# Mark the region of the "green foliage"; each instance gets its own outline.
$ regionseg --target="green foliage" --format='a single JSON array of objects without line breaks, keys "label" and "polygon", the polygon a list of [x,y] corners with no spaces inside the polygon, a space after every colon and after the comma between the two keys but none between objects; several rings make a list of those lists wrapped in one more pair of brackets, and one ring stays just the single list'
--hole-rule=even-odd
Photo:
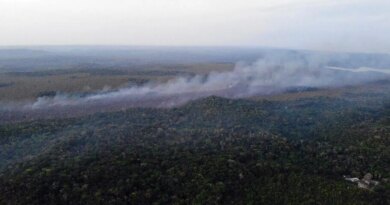
[{"label": "green foliage", "polygon": [[[73,119],[28,122],[0,126],[0,204],[389,204],[390,194],[389,183],[385,181],[390,177],[390,153],[389,94],[379,95],[355,95],[343,98],[314,98],[280,102],[240,100],[230,100],[213,96],[179,108],[167,109],[131,109],[123,112],[99,114]],[[372,191],[362,190],[343,180],[342,175],[363,176],[368,171],[382,184]]]}]

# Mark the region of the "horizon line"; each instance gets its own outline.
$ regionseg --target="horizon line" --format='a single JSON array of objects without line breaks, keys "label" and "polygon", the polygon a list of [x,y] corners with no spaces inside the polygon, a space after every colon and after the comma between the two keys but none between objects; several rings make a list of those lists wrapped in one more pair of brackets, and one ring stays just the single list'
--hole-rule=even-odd
[{"label": "horizon line", "polygon": [[328,50],[324,50],[301,48],[292,48],[275,46],[251,45],[173,45],[163,44],[159,45],[145,44],[33,44],[29,45],[27,44],[25,45],[0,45],[0,50],[4,49],[31,48],[48,48],[53,47],[51,48],[59,47],[57,48],[64,47],[62,48],[69,47],[89,47],[91,48],[96,47],[106,48],[110,47],[125,48],[132,48],[130,47],[137,48],[135,47],[142,48],[184,48],[219,48],[242,49],[266,49],[283,50],[306,51],[328,53],[348,53],[355,54],[353,53],[360,54],[358,53],[365,54],[381,54],[390,55],[390,52],[376,52],[354,51],[346,51]]}]

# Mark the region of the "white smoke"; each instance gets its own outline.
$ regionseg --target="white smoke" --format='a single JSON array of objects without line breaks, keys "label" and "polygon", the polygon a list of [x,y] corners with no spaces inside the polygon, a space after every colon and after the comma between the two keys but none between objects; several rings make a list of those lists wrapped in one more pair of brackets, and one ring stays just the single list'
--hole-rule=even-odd
[{"label": "white smoke", "polygon": [[292,87],[314,87],[318,88],[327,87],[333,87],[356,84],[369,81],[389,78],[388,69],[378,75],[378,69],[368,69],[362,70],[344,69],[327,66],[329,60],[319,55],[315,55],[298,58],[292,58],[281,55],[277,56],[273,55],[264,57],[252,64],[237,64],[234,70],[227,72],[212,72],[207,75],[198,75],[191,77],[177,77],[165,83],[159,84],[149,84],[141,86],[128,87],[109,92],[105,91],[80,97],[64,94],[59,94],[54,97],[40,97],[34,102],[23,105],[23,109],[39,109],[75,106],[112,106],[118,103],[121,107],[154,106],[159,107],[163,106],[168,107],[182,104],[191,100],[214,95],[232,98],[237,98],[276,93],[281,92]]},{"label": "white smoke", "polygon": [[356,69],[344,68],[340,67],[328,66],[326,68],[337,70],[347,71],[352,72],[375,72],[385,74],[390,74],[390,69],[382,69],[367,67],[360,67]]}]

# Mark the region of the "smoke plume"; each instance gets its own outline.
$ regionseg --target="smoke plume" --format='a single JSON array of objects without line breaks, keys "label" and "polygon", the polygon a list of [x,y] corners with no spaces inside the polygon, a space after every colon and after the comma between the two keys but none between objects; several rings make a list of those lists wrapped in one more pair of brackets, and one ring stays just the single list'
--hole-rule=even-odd
[{"label": "smoke plume", "polygon": [[152,83],[140,86],[127,87],[112,91],[103,91],[82,96],[78,96],[69,94],[58,94],[53,97],[40,97],[34,102],[16,105],[8,105],[0,106],[5,110],[17,110],[20,112],[36,112],[44,110],[46,113],[51,112],[67,112],[71,109],[88,110],[92,112],[103,110],[112,110],[125,109],[131,107],[169,107],[181,105],[191,100],[197,99],[213,95],[230,98],[241,98],[259,95],[267,95],[284,92],[293,88],[314,88],[337,87],[356,84],[383,79],[389,79],[389,70],[369,68],[361,68],[357,69],[336,67],[332,65],[332,59],[319,55],[308,55],[296,57],[292,57],[288,55],[269,55],[263,57],[252,64],[238,63],[232,71],[224,72],[212,72],[207,75],[197,75],[190,77],[177,77],[165,83],[156,84]]}]

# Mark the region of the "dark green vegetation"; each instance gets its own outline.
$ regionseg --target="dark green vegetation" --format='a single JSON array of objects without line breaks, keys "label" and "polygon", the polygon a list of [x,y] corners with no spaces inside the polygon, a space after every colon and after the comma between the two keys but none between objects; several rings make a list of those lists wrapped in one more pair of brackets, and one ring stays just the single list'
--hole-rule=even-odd
[{"label": "dark green vegetation", "polygon": [[[165,109],[131,109],[122,112],[98,114],[74,119],[45,120],[4,125],[0,126],[0,204],[282,204],[388,204],[390,200],[390,118],[390,82],[383,82],[376,90],[348,91],[337,97],[318,97],[302,98],[284,101],[252,100],[232,100],[216,97],[211,97],[196,101],[179,108]],[[360,177],[369,172],[381,183],[372,191],[360,189],[344,180],[343,175]]]}]

